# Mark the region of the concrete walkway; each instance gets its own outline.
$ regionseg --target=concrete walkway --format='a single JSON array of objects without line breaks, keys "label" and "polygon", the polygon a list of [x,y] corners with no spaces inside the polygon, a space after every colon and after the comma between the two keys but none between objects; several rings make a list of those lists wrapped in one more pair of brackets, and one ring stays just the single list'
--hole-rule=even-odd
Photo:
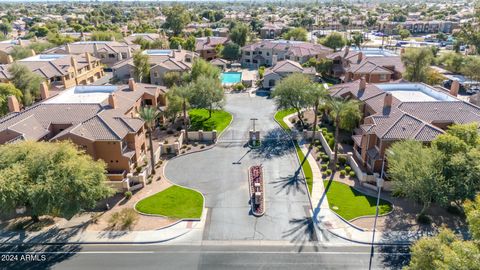
[{"label": "concrete walkway", "polygon": [[81,226],[61,229],[55,226],[46,230],[36,232],[12,231],[2,231],[0,234],[0,244],[68,244],[104,244],[159,243],[172,240],[180,237],[188,233],[194,236],[202,234],[208,210],[206,208],[200,221],[180,221],[170,226],[156,230],[136,231],[87,231]]}]

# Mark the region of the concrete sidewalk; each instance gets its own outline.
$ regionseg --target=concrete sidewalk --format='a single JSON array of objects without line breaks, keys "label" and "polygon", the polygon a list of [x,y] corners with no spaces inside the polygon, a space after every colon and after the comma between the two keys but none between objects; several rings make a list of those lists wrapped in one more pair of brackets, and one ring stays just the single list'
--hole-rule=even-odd
[{"label": "concrete sidewalk", "polygon": [[190,240],[193,241],[197,240],[200,241],[207,214],[208,208],[203,213],[200,221],[180,221],[170,226],[155,230],[141,231],[91,231],[85,230],[82,226],[61,229],[55,226],[45,231],[34,232],[14,231],[4,231],[0,232],[0,244],[136,244],[159,243],[169,241],[180,237],[188,233],[200,238]]}]

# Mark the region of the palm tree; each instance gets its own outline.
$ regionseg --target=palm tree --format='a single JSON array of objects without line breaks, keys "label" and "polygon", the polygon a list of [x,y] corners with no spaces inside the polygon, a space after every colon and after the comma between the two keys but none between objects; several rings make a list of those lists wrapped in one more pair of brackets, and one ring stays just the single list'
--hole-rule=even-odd
[{"label": "palm tree", "polygon": [[187,123],[188,125],[187,113],[187,109],[189,106],[189,102],[191,95],[192,91],[191,90],[191,84],[187,84],[189,85],[177,86],[176,85],[170,90],[171,95],[175,96],[181,99],[182,104],[183,118],[183,122],[185,133],[185,142],[188,143],[188,128]]},{"label": "palm tree", "polygon": [[312,102],[313,109],[314,113],[314,119],[313,126],[312,141],[316,140],[315,139],[316,131],[318,123],[318,115],[320,107],[320,106],[325,100],[328,94],[328,92],[323,85],[324,84],[312,84],[312,86],[309,90],[309,98]]},{"label": "palm tree", "polygon": [[330,113],[331,118],[333,119],[335,128],[334,145],[334,158],[333,163],[330,164],[332,169],[335,170],[338,159],[338,152],[339,132],[340,128],[345,129],[353,129],[361,118],[360,103],[355,100],[342,99],[344,98],[331,97],[328,101],[328,106]]},{"label": "palm tree", "polygon": [[152,170],[152,174],[155,174],[155,162],[153,142],[152,135],[156,120],[159,116],[159,112],[153,107],[142,107],[139,112],[139,114],[140,118],[144,121],[147,129],[148,137],[149,135],[150,153],[150,157]]}]

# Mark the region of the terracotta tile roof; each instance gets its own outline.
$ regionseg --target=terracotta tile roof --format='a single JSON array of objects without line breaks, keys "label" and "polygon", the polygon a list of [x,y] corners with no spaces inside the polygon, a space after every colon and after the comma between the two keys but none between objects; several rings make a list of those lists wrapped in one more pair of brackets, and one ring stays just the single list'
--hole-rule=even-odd
[{"label": "terracotta tile roof", "polygon": [[226,44],[229,40],[229,38],[225,37],[203,37],[201,38],[196,38],[195,49],[196,52],[203,50],[210,50],[215,49],[217,45],[222,45]]},{"label": "terracotta tile roof", "polygon": [[273,41],[271,40],[263,40],[243,47],[241,51],[254,51],[258,49],[270,49],[274,52],[286,52],[286,55],[301,57],[306,56],[315,56],[321,54],[329,54],[333,50],[320,44],[315,44],[307,42],[294,41],[278,40]]},{"label": "terracotta tile roof", "polygon": [[275,66],[266,69],[265,72],[264,76],[275,73],[290,73],[299,72],[307,74],[316,74],[315,68],[313,67],[303,67],[297,62],[289,60],[279,61]]}]

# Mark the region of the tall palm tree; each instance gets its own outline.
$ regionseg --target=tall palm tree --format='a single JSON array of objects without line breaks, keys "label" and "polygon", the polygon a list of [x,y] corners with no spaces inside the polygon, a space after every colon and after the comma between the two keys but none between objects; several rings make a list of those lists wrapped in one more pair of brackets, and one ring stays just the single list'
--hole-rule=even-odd
[{"label": "tall palm tree", "polygon": [[182,103],[183,119],[183,124],[185,132],[185,142],[188,143],[188,128],[187,109],[189,106],[189,102],[192,92],[191,87],[192,87],[191,83],[186,85],[180,86],[175,86],[171,89],[170,93],[175,96],[181,99]]},{"label": "tall palm tree", "polygon": [[139,114],[140,118],[144,121],[147,129],[147,133],[149,138],[150,150],[150,157],[152,170],[152,174],[155,174],[155,161],[154,152],[153,141],[152,136],[155,125],[156,120],[159,116],[159,112],[153,107],[142,107],[139,112]]},{"label": "tall palm tree", "polygon": [[361,118],[360,103],[355,100],[342,99],[344,98],[331,97],[328,101],[328,108],[330,112],[330,115],[334,122],[335,129],[334,158],[333,162],[330,164],[332,169],[335,169],[338,159],[338,155],[339,133],[340,128],[345,129],[353,129]]},{"label": "tall palm tree", "polygon": [[313,130],[312,137],[312,141],[316,140],[315,139],[316,131],[318,123],[318,115],[320,107],[320,105],[324,103],[328,94],[328,92],[323,85],[324,84],[312,84],[312,86],[309,90],[308,96],[312,103],[314,114]]}]

